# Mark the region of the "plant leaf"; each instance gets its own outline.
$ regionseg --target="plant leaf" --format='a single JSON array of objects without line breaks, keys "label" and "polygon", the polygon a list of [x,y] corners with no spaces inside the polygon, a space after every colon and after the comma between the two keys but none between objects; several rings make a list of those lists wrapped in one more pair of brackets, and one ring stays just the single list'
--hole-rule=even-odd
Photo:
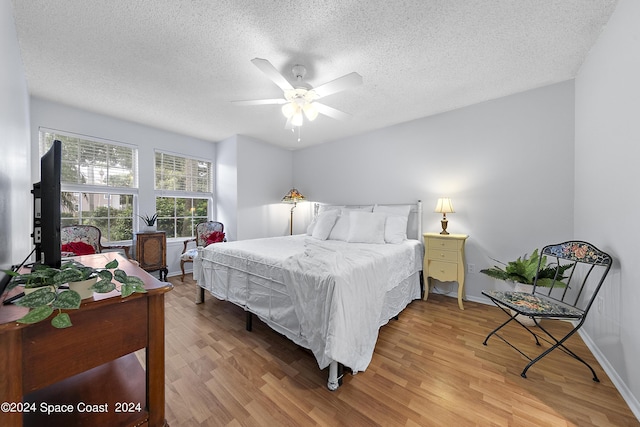
[{"label": "plant leaf", "polygon": [[53,318],[51,322],[52,326],[53,326],[60,329],[65,328],[72,326],[71,320],[69,315],[67,313],[61,312]]},{"label": "plant leaf", "polygon": [[122,283],[126,283],[127,277],[127,275],[125,271],[120,269],[116,269],[114,273],[114,276],[116,280]]},{"label": "plant leaf", "polygon": [[113,275],[110,270],[102,270],[98,272],[98,277],[101,279],[105,280],[110,281],[113,279]]},{"label": "plant leaf", "polygon": [[127,284],[123,284],[120,289],[122,299],[123,298],[125,298],[129,296],[134,293],[134,286],[132,285]]},{"label": "plant leaf", "polygon": [[26,295],[15,302],[16,305],[26,307],[33,308],[37,308],[42,306],[46,306],[52,302],[56,298],[56,294],[48,286],[41,289],[35,291]]},{"label": "plant leaf", "polygon": [[108,269],[114,269],[118,267],[118,263],[117,259],[115,259],[105,265],[105,268]]},{"label": "plant leaf", "polygon": [[62,309],[79,309],[81,302],[81,298],[78,292],[71,290],[69,290],[59,293],[52,305],[53,308]]},{"label": "plant leaf", "polygon": [[115,289],[115,285],[109,281],[107,280],[102,279],[97,282],[88,289],[90,289],[98,293],[107,293],[112,291]]},{"label": "plant leaf", "polygon": [[38,307],[31,310],[23,317],[17,320],[18,323],[31,324],[39,322],[49,317],[53,313],[53,309],[47,305],[42,306]]}]

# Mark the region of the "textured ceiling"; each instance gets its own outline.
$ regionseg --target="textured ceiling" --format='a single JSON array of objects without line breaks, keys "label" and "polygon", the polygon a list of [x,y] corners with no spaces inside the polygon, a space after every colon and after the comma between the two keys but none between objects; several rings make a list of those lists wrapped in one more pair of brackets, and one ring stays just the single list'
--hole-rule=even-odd
[{"label": "textured ceiling", "polygon": [[[89,110],[212,141],[219,141],[235,134],[247,135],[290,149],[294,149],[341,138],[573,78],[615,8],[616,0],[323,0],[289,1],[223,0],[13,0],[15,21],[30,94]],[[278,105],[234,106],[230,101],[282,97],[282,91],[249,61],[256,57],[267,59],[292,82],[291,66],[302,63],[307,69],[306,81],[314,87],[356,70],[365,82],[357,88],[322,98],[323,103],[354,115],[346,122],[322,116],[302,127],[302,141],[284,128],[285,120]]]}]

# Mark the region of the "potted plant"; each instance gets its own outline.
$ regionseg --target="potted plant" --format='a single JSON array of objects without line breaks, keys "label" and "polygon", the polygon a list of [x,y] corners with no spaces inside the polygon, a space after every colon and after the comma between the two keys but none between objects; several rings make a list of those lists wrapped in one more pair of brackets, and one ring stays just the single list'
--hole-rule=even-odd
[{"label": "potted plant", "polygon": [[143,229],[143,231],[156,231],[156,223],[158,216],[157,212],[150,216],[148,215],[138,215],[143,221],[145,225]]},{"label": "potted plant", "polygon": [[13,276],[8,288],[13,288],[19,285],[24,285],[25,295],[14,302],[17,305],[30,308],[29,312],[16,322],[21,323],[36,323],[49,317],[57,309],[58,313],[52,318],[51,323],[55,328],[64,328],[72,326],[69,314],[61,310],[78,309],[83,298],[79,292],[71,289],[67,290],[65,284],[69,284],[69,288],[75,282],[95,279],[94,283],[87,288],[90,292],[107,293],[117,288],[114,279],[120,283],[121,298],[125,298],[134,293],[145,293],[146,289],[141,279],[135,276],[129,276],[122,270],[118,268],[118,260],[112,260],[102,269],[97,270],[91,267],[87,267],[76,261],[71,261],[64,264],[58,269],[43,265],[36,265],[29,273],[21,274],[11,271],[5,271],[5,273]]},{"label": "potted plant", "polygon": [[[507,263],[494,260],[505,267],[495,265],[491,268],[480,270],[480,272],[493,278],[509,282],[514,283],[514,290],[520,292],[529,293],[533,293],[533,285],[537,275],[537,281],[536,286],[549,288],[553,283],[555,277],[555,283],[554,287],[564,287],[567,285],[563,281],[565,278],[564,274],[566,270],[572,267],[572,264],[560,266],[554,263],[547,265],[547,256],[540,257],[537,248],[532,252],[529,258],[527,254]],[[528,326],[535,326],[536,322],[532,319],[528,317],[518,316],[518,321]],[[512,315],[516,313],[511,311]],[[538,264],[540,268],[538,271]]]},{"label": "potted plant", "polygon": [[[547,265],[547,256],[539,257],[538,249],[535,249],[530,256],[525,255],[507,263],[494,260],[505,267],[495,266],[480,271],[480,272],[496,279],[512,282],[516,284],[533,285],[537,275],[537,286],[544,287],[550,287],[556,277],[556,282],[555,286],[565,287],[564,278],[564,272],[572,266],[571,264],[560,266],[556,264],[551,264]],[[540,269],[538,273],[538,264],[540,264]]]}]

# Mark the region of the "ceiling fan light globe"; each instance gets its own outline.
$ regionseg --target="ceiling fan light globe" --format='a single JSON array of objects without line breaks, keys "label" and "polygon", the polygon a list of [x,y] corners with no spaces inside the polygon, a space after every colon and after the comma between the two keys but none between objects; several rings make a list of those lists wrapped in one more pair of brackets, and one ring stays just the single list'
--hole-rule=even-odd
[{"label": "ceiling fan light globe", "polygon": [[318,115],[318,111],[314,104],[312,103],[308,103],[304,105],[303,110],[305,115],[309,121],[312,121],[316,119]]},{"label": "ceiling fan light globe", "polygon": [[283,115],[287,118],[291,118],[295,113],[295,108],[294,104],[290,103],[286,103],[288,104],[283,105],[281,110],[282,110]]},{"label": "ceiling fan light globe", "polygon": [[296,127],[302,126],[303,122],[303,116],[301,111],[298,111],[292,118],[291,123],[294,126],[298,126]]}]

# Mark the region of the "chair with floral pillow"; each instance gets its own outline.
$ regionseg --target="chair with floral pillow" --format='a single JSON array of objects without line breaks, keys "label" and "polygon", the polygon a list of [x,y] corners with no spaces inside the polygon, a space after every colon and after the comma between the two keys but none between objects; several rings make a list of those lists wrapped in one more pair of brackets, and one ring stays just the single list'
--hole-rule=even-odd
[{"label": "chair with floral pillow", "polygon": [[[226,240],[224,230],[224,226],[221,222],[213,221],[209,221],[196,224],[196,237],[184,241],[184,247],[183,252],[180,258],[180,263],[182,275],[180,280],[184,281],[185,272],[184,263],[191,262],[197,257],[198,247],[205,247],[212,243],[225,242]],[[195,247],[189,249],[188,246],[190,242],[195,242]]]},{"label": "chair with floral pillow", "polygon": [[[507,320],[487,335],[483,343],[485,346],[490,337],[495,335],[525,357],[529,362],[520,375],[526,379],[527,369],[557,348],[590,368],[594,382],[600,382],[593,368],[584,360],[565,346],[565,342],[582,326],[608,273],[613,261],[610,255],[583,241],[568,241],[563,243],[545,246],[541,251],[532,292],[486,290],[481,292],[509,316]],[[510,343],[500,331],[513,321],[515,325],[525,328],[533,337],[537,346],[541,346],[539,338],[551,345],[535,358],[531,358],[513,344],[514,338]],[[570,321],[571,330],[558,340],[545,327],[550,320]],[[519,320],[518,315],[531,320],[536,326],[535,330]],[[548,270],[541,274],[542,269],[551,269],[551,279]]]},{"label": "chair with floral pillow", "polygon": [[89,225],[73,225],[61,227],[61,251],[64,256],[85,255],[96,253],[101,253],[105,251],[111,251],[115,250],[123,252],[127,259],[129,259],[129,246],[113,245],[103,245],[102,242],[101,230],[95,226]]}]

